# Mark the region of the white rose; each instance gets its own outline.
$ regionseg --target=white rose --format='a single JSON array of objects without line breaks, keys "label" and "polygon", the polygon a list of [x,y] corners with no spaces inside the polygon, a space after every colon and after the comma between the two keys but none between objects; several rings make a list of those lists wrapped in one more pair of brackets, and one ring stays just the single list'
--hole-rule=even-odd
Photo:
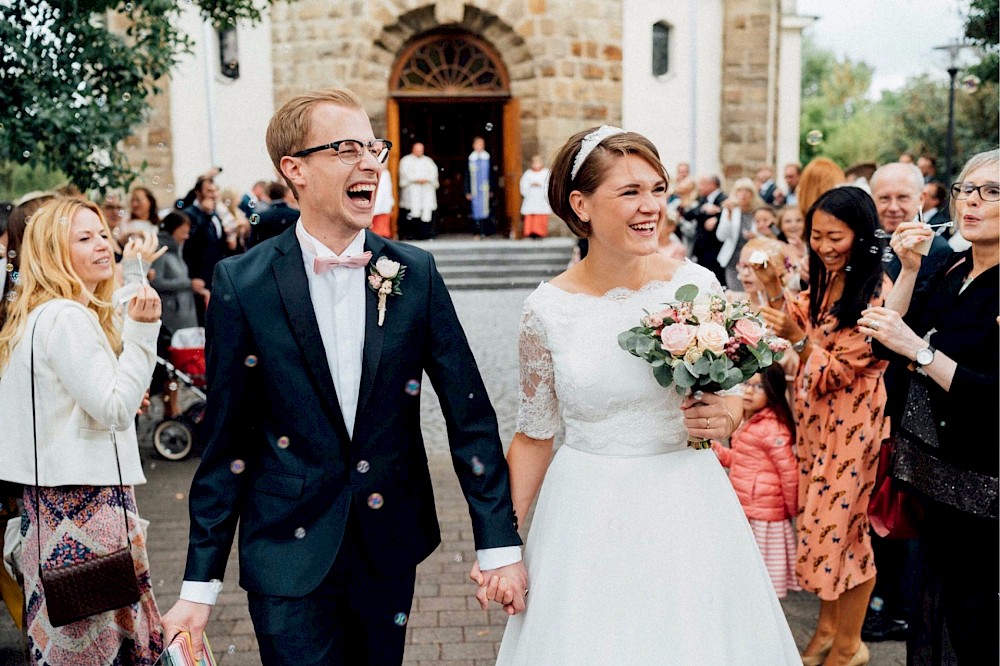
[{"label": "white rose", "polygon": [[729,339],[729,335],[724,327],[718,324],[712,322],[699,325],[697,335],[699,346],[706,351],[711,351],[717,355],[722,354]]},{"label": "white rose", "polygon": [[710,319],[712,301],[711,297],[708,293],[702,292],[694,300],[692,306],[692,315],[697,317],[699,323],[707,323]]},{"label": "white rose", "polygon": [[393,261],[383,256],[376,261],[375,268],[378,273],[384,278],[389,279],[395,278],[397,275],[401,266],[399,262]]}]

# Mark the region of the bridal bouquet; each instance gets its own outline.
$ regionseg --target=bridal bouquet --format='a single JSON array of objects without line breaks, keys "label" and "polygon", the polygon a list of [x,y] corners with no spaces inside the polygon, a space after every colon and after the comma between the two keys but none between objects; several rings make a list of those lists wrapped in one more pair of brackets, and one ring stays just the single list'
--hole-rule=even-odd
[{"label": "bridal bouquet", "polygon": [[728,302],[720,296],[700,292],[697,286],[690,284],[677,288],[675,302],[667,304],[663,310],[642,317],[640,325],[619,334],[618,341],[621,348],[651,364],[655,379],[663,387],[674,385],[679,394],[697,391],[716,392],[737,386],[781,358],[788,345],[785,341],[767,334],[762,320],[752,312],[749,302]]}]

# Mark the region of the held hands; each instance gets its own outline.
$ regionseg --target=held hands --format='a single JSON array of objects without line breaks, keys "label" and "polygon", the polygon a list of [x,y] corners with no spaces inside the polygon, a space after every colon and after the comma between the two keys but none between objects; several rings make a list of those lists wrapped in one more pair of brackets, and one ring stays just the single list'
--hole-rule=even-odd
[{"label": "held hands", "polygon": [[918,351],[927,347],[927,343],[906,324],[898,312],[884,307],[873,307],[862,311],[861,318],[858,322],[859,331],[876,340],[890,350],[907,358],[914,360]]},{"label": "held hands", "polygon": [[470,579],[479,586],[475,595],[482,609],[488,610],[490,601],[494,601],[500,604],[508,615],[512,616],[524,611],[528,592],[527,582],[527,573],[522,561],[507,566],[482,572],[477,561],[470,572]]},{"label": "held hands", "polygon": [[890,240],[889,245],[900,259],[901,269],[911,272],[919,271],[923,256],[917,248],[921,243],[925,244],[933,240],[934,232],[929,226],[916,222],[904,222],[899,225]]},{"label": "held hands", "polygon": [[148,285],[141,285],[139,290],[129,303],[128,308],[128,317],[133,320],[140,323],[154,323],[160,321],[161,307],[161,303],[160,298],[156,291]]},{"label": "held hands", "polygon": [[738,424],[734,422],[734,417],[729,413],[725,397],[710,393],[703,393],[696,391],[693,395],[686,397],[681,406],[685,426],[690,434],[695,437],[720,440],[725,439],[735,430]]},{"label": "held hands", "polygon": [[188,631],[191,636],[196,658],[200,660],[204,653],[203,634],[211,615],[212,609],[211,605],[182,600],[177,601],[167,614],[162,616],[163,640],[165,647],[178,634],[183,631]]}]

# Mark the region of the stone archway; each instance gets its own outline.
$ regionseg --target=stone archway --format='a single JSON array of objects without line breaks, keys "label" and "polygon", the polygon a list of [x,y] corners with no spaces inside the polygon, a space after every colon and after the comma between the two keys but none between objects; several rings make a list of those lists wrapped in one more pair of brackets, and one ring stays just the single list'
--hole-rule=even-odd
[{"label": "stone archway", "polygon": [[[374,44],[376,59],[390,70],[386,108],[386,136],[399,147],[390,157],[390,170],[396,179],[399,159],[417,139],[427,145],[427,153],[436,159],[443,155],[442,189],[439,194],[444,232],[461,231],[465,223],[459,217],[468,213],[464,200],[464,160],[470,150],[472,135],[484,136],[497,171],[498,197],[495,208],[500,233],[516,232],[520,199],[516,184],[523,169],[523,103],[533,109],[536,102],[535,90],[524,84],[534,77],[531,54],[520,36],[496,16],[466,4],[460,21],[442,24],[432,5],[403,14],[396,23],[386,27]],[[529,149],[534,150],[538,141],[532,132]],[[438,143],[437,149],[428,143],[428,136]]]}]

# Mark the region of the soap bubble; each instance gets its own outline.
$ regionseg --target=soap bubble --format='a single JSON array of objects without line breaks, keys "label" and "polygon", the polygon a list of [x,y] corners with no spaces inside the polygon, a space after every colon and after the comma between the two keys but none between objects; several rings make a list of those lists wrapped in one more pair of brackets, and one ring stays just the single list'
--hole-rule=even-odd
[{"label": "soap bubble", "polygon": [[887,231],[883,229],[876,229],[874,233],[875,237],[881,239],[887,239],[892,237],[892,233]]},{"label": "soap bubble", "polygon": [[297,527],[294,532],[294,538],[302,540],[306,535],[306,530],[302,527]]},{"label": "soap bubble", "polygon": [[981,81],[979,77],[973,74],[969,74],[962,78],[960,82],[961,88],[968,94],[973,94],[978,91]]},{"label": "soap bubble", "polygon": [[486,131],[489,132],[493,130],[494,126],[492,123],[486,123],[485,128]]},{"label": "soap bubble", "polygon": [[236,651],[236,646],[234,645],[229,645],[227,649],[227,653],[230,654],[234,654]]},{"label": "soap bubble", "polygon": [[258,364],[258,360],[257,356],[253,355],[248,355],[245,360],[246,367],[253,368]]},{"label": "soap bubble", "polygon": [[22,154],[23,158],[25,158],[26,159],[30,157],[31,153],[29,150],[24,150]]},{"label": "soap bubble", "polygon": [[260,215],[256,213],[254,213],[250,215],[249,221],[251,225],[255,225],[259,223],[260,219]]},{"label": "soap bubble", "polygon": [[130,93],[126,92],[122,95],[122,100],[126,102],[130,101],[131,97]]},{"label": "soap bubble", "polygon": [[406,613],[397,613],[394,617],[394,622],[397,626],[402,627],[406,625],[408,619]]},{"label": "soap bubble", "polygon": [[477,456],[473,456],[471,461],[472,465],[472,470],[475,476],[481,476],[485,471],[485,466]]},{"label": "soap bubble", "polygon": [[879,248],[876,246],[870,246],[868,251],[872,254],[876,254],[879,253]]},{"label": "soap bubble", "polygon": [[408,395],[415,396],[419,394],[420,390],[420,383],[417,379],[412,379],[407,382],[405,387],[405,391]]},{"label": "soap bubble", "polygon": [[817,146],[822,143],[824,136],[820,130],[815,129],[809,131],[806,135],[806,143],[811,146]]},{"label": "soap bubble", "polygon": [[231,463],[230,467],[230,471],[234,474],[238,474],[242,473],[245,469],[245,464],[243,460],[237,459]]},{"label": "soap bubble", "polygon": [[372,493],[368,498],[367,503],[369,507],[374,510],[380,509],[384,504],[384,500],[383,496],[379,493]]},{"label": "soap bubble", "polygon": [[280,436],[277,441],[277,446],[282,449],[287,449],[290,444],[290,439],[286,436]]}]

